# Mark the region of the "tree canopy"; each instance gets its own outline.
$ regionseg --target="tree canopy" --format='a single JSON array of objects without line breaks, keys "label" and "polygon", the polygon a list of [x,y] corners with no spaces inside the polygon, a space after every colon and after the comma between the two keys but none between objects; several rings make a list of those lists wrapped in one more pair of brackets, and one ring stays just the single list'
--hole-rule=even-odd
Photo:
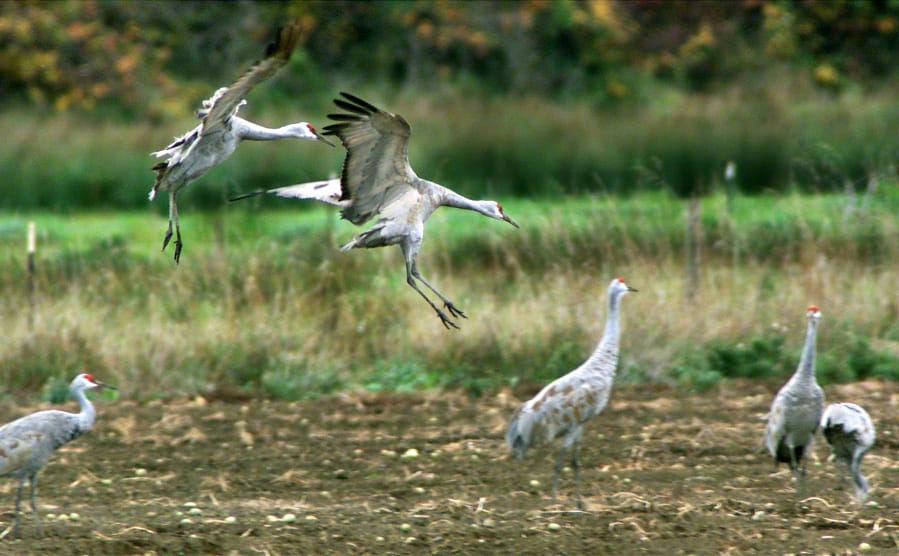
[{"label": "tree canopy", "polygon": [[526,93],[552,97],[585,96],[598,104],[641,101],[647,80],[659,80],[696,93],[751,79],[760,69],[775,64],[804,72],[820,87],[838,89],[850,82],[867,83],[892,78],[896,72],[895,53],[899,44],[899,1],[739,0],[728,2],[634,0],[422,1],[367,2],[349,1],[220,2],[59,0],[54,2],[15,0],[3,3],[0,14],[0,98],[64,110],[93,110],[106,105],[144,116],[158,116],[183,110],[184,97],[197,98],[238,74],[285,19],[298,17],[307,33],[293,63],[302,67],[302,79],[320,88],[335,78],[382,82],[398,86],[431,87],[444,82],[459,82],[491,94]]}]

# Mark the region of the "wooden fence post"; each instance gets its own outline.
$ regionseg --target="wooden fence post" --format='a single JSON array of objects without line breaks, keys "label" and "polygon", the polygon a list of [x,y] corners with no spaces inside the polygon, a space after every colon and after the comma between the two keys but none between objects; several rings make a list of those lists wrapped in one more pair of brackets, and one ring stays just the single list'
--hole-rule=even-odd
[{"label": "wooden fence post", "polygon": [[35,262],[36,240],[36,230],[34,221],[29,221],[27,227],[27,259],[26,266],[27,270],[26,283],[26,287],[28,306],[28,325],[29,333],[33,333],[34,329],[35,311],[34,290],[35,292]]}]

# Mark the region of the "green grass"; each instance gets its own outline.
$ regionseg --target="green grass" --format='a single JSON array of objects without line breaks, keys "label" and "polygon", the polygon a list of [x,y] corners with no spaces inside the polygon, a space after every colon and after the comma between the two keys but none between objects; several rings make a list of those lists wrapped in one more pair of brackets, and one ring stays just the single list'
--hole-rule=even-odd
[{"label": "green grass", "polygon": [[[198,393],[226,384],[276,398],[297,399],[352,389],[403,391],[457,387],[476,394],[509,384],[542,384],[578,365],[592,350],[604,327],[606,284],[619,275],[641,290],[624,301],[621,381],[664,381],[701,389],[735,376],[782,382],[795,367],[804,334],[804,307],[815,302],[825,314],[819,337],[819,375],[822,382],[896,376],[899,368],[899,327],[896,323],[899,196],[894,183],[884,183],[866,200],[837,195],[737,196],[729,206],[722,194],[703,201],[700,281],[697,298],[688,300],[685,264],[685,203],[672,196],[650,192],[626,197],[585,196],[538,200],[502,199],[507,212],[523,226],[520,230],[461,211],[441,210],[431,218],[419,265],[424,275],[468,313],[459,331],[447,331],[405,280],[398,248],[341,253],[336,248],[358,231],[327,207],[282,201],[235,204],[217,213],[192,210],[190,192],[184,195],[182,209],[185,249],[179,267],[160,248],[166,220],[154,212],[8,213],[0,215],[0,316],[6,330],[0,341],[0,375],[9,391],[36,391],[85,369],[125,388],[124,396],[141,397]],[[30,330],[24,250],[27,221],[34,219],[38,228],[33,326]]]},{"label": "green grass", "polygon": [[[682,196],[721,189],[726,162],[735,161],[738,175],[732,186],[745,193],[786,192],[793,190],[829,192],[842,191],[847,183],[861,191],[870,177],[894,178],[898,148],[899,111],[891,88],[862,94],[850,91],[836,97],[795,83],[768,83],[764,92],[735,89],[707,97],[662,94],[647,106],[600,109],[586,100],[557,102],[526,96],[512,98],[462,94],[457,90],[391,92],[380,88],[355,92],[389,111],[401,114],[414,126],[409,148],[410,159],[419,174],[475,196],[545,196],[668,190]],[[143,209],[153,178],[151,153],[196,124],[187,107],[178,119],[129,121],[94,119],[74,114],[43,114],[25,109],[8,111],[0,116],[4,139],[0,146],[0,164],[6,171],[0,185],[0,207],[9,210]],[[324,178],[340,171],[344,149],[293,140],[259,143],[247,142],[231,158],[191,185],[191,206],[218,210],[232,193]],[[335,108],[311,97],[292,108],[252,101],[241,114],[267,125],[304,120],[321,127]],[[155,211],[163,213],[165,204],[157,201]]]}]

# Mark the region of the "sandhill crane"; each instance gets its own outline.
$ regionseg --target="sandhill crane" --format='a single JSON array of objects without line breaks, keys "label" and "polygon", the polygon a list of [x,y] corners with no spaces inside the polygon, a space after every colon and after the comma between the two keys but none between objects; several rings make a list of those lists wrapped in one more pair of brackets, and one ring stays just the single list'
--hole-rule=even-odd
[{"label": "sandhill crane", "polygon": [[274,129],[261,126],[237,116],[238,111],[246,102],[243,97],[257,84],[269,78],[285,65],[300,38],[300,27],[295,21],[279,30],[276,41],[268,46],[264,58],[253,65],[246,73],[230,86],[218,89],[210,99],[203,101],[202,107],[197,114],[202,119],[201,123],[163,149],[152,153],[156,158],[167,158],[151,168],[157,173],[154,185],[149,195],[151,202],[159,191],[169,191],[169,222],[162,249],[168,245],[175,226],[175,244],[174,261],[179,262],[182,245],[176,197],[179,190],[203,175],[211,168],[227,159],[243,140],[271,140],[293,138],[322,141],[334,147],[332,143],[319,134],[311,124],[302,122],[287,125]]},{"label": "sandhill crane", "polygon": [[804,346],[798,367],[792,377],[780,390],[773,401],[768,418],[764,436],[765,444],[776,465],[781,462],[788,463],[797,481],[797,498],[802,498],[808,453],[811,448],[823,411],[824,395],[815,377],[816,333],[821,314],[815,305],[807,307],[808,326]]},{"label": "sandhill crane", "polygon": [[512,417],[506,433],[506,443],[514,455],[521,459],[530,446],[562,437],[562,445],[554,469],[552,492],[552,499],[555,504],[558,480],[565,451],[571,447],[571,465],[574,471],[578,507],[583,508],[579,484],[578,448],[584,424],[603,410],[608,401],[616,371],[619,349],[619,306],[621,298],[629,292],[638,291],[627,285],[621,277],[612,281],[608,290],[609,309],[602,338],[594,352],[582,365],[543,388],[535,397],[521,405]]},{"label": "sandhill crane", "polygon": [[451,316],[467,318],[463,312],[422,277],[417,268],[417,258],[424,235],[424,223],[439,206],[447,206],[474,211],[492,218],[505,221],[518,228],[518,224],[506,215],[498,202],[487,200],[471,200],[439,184],[418,177],[410,166],[407,149],[411,128],[402,116],[386,112],[351,94],[341,92],[343,99],[334,99],[335,104],[349,113],[329,114],[329,118],[338,122],[324,127],[323,134],[338,136],[347,151],[340,180],[326,180],[249,193],[232,200],[267,193],[286,197],[315,199],[341,206],[341,216],[356,225],[362,225],[378,214],[378,219],[372,228],[360,234],[341,247],[342,251],[358,248],[371,248],[399,244],[404,255],[407,283],[427,301],[447,328],[459,328],[419,287],[416,279],[438,296]]},{"label": "sandhill crane", "polygon": [[860,466],[862,458],[872,446],[875,440],[875,428],[868,413],[861,407],[853,403],[838,402],[829,405],[825,411],[821,420],[821,427],[826,440],[832,451],[840,476],[841,484],[845,484],[843,465],[847,468],[852,479],[856,499],[861,503],[866,499],[868,490],[868,481],[860,474]]},{"label": "sandhill crane", "polygon": [[20,517],[20,504],[25,481],[30,482],[30,500],[35,519],[37,536],[41,536],[41,525],[35,502],[35,487],[37,474],[44,467],[51,456],[59,447],[77,438],[91,429],[95,416],[94,407],[85,395],[85,391],[97,388],[114,388],[95,379],[92,375],[84,373],[75,377],[70,385],[70,394],[80,405],[80,412],[76,414],[57,410],[45,410],[28,415],[0,427],[0,476],[8,476],[19,480],[15,504],[15,523],[12,535],[18,536]]}]

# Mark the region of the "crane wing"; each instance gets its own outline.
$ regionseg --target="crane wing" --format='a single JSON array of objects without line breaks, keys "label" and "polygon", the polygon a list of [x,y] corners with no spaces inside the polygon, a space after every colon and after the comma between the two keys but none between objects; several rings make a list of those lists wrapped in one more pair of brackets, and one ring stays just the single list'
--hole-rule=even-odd
[{"label": "crane wing", "polygon": [[347,112],[327,115],[336,122],[323,128],[323,135],[336,135],[347,150],[341,176],[342,190],[341,200],[351,201],[342,211],[343,217],[355,224],[362,224],[380,212],[383,207],[409,191],[415,176],[408,162],[408,142],[411,130],[409,125],[401,116],[386,112],[351,94],[340,92],[344,99],[334,99],[335,104]]},{"label": "crane wing", "polygon": [[204,106],[198,113],[203,116],[203,133],[208,133],[227,122],[241,105],[246,94],[256,85],[272,76],[287,63],[301,36],[301,29],[298,21],[294,20],[280,29],[274,42],[268,45],[263,58],[252,65],[250,69],[231,85],[225,88],[219,89],[212,98],[204,102]]},{"label": "crane wing", "polygon": [[340,181],[337,177],[327,180],[310,182],[266,190],[256,191],[240,195],[229,200],[233,201],[258,195],[267,194],[275,195],[283,198],[306,199],[312,199],[336,206],[344,206],[348,203],[341,201],[341,192]]}]

